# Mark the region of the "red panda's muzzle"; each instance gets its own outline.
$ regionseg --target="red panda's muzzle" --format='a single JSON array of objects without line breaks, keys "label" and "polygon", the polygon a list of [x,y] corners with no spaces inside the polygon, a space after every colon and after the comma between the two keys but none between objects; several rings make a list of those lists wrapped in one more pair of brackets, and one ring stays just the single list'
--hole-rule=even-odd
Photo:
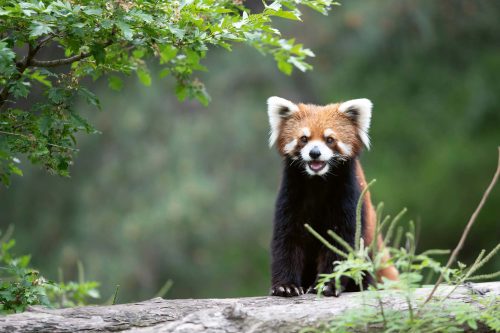
[{"label": "red panda's muzzle", "polygon": [[308,163],[309,167],[315,172],[319,172],[320,171],[326,166],[326,162],[322,161],[318,161],[317,160],[309,162]]}]

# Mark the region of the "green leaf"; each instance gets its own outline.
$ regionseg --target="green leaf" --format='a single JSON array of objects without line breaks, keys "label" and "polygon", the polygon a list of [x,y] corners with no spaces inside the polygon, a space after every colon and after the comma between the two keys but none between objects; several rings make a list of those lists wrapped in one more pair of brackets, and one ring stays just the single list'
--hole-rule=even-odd
[{"label": "green leaf", "polygon": [[30,37],[35,38],[52,32],[53,31],[51,27],[47,24],[43,22],[35,21],[34,21],[30,27]]},{"label": "green leaf", "polygon": [[101,44],[92,44],[90,50],[90,51],[96,62],[96,64],[100,64],[105,62],[106,55],[106,51],[103,45]]},{"label": "green leaf", "polygon": [[29,82],[23,81],[15,81],[17,82],[13,83],[9,89],[9,91],[15,98],[26,97],[28,96],[30,89],[31,85]]},{"label": "green leaf", "polygon": [[123,35],[126,40],[132,40],[133,34],[133,32],[130,26],[126,23],[122,21],[118,21],[116,24],[121,31],[122,31]]},{"label": "green leaf", "polygon": [[92,16],[98,16],[102,14],[102,10],[99,8],[86,8],[85,10],[84,8],[84,13],[85,13]]},{"label": "green leaf", "polygon": [[278,69],[287,75],[291,75],[293,68],[293,66],[285,60],[278,60]]},{"label": "green leaf", "polygon": [[[85,130],[88,133],[96,133],[96,130],[87,122],[88,121],[75,112],[71,112],[70,114],[73,125],[79,129]],[[72,141],[76,144],[76,141],[74,137],[72,137]]]},{"label": "green leaf", "polygon": [[21,176],[23,176],[23,174],[22,170],[15,166],[16,165],[11,164],[9,167],[10,171],[15,174]]},{"label": "green leaf", "polygon": [[167,68],[162,69],[159,73],[159,77],[162,78],[163,78],[169,75],[172,72]]},{"label": "green leaf", "polygon": [[277,11],[281,10],[282,6],[280,3],[280,1],[276,1],[271,4],[272,5],[267,5],[264,3],[266,9],[269,9],[273,11]]},{"label": "green leaf", "polygon": [[186,86],[180,83],[179,82],[176,86],[176,90],[175,92],[177,97],[180,101],[184,101],[187,97],[188,93],[188,90]]},{"label": "green leaf", "polygon": [[477,328],[477,324],[476,320],[472,319],[470,319],[467,321],[467,325],[474,330],[478,329]]},{"label": "green leaf", "polygon": [[80,87],[78,91],[78,94],[84,98],[88,103],[98,108],[99,109],[101,108],[99,99],[97,97],[94,93],[87,89],[83,87]]},{"label": "green leaf", "polygon": [[116,76],[110,76],[108,79],[108,85],[112,90],[119,91],[123,88],[123,83],[122,79]]},{"label": "green leaf", "polygon": [[152,82],[151,76],[150,75],[148,71],[143,68],[138,68],[136,72],[139,79],[142,84],[146,86],[150,86]]},{"label": "green leaf", "polygon": [[9,65],[14,58],[15,60],[16,55],[13,50],[9,47],[7,43],[3,41],[1,41],[0,44],[0,64],[5,63],[9,63]]},{"label": "green leaf", "polygon": [[166,45],[162,45],[159,47],[160,51],[160,64],[163,64],[168,62],[176,56],[178,51],[175,47],[171,45],[165,44]]},{"label": "green leaf", "polygon": [[41,83],[47,87],[52,87],[52,83],[48,80],[47,81],[47,76],[40,73],[38,70],[30,74],[30,77],[35,80]]},{"label": "green leaf", "polygon": [[133,50],[132,55],[133,53],[134,58],[138,58],[139,59],[143,58],[146,53],[146,49],[142,48],[138,48],[138,49]]},{"label": "green leaf", "polygon": [[38,121],[38,125],[41,133],[43,134],[47,134],[49,129],[50,129],[54,120],[52,117],[46,114],[45,114],[41,116]]},{"label": "green leaf", "polygon": [[48,97],[51,102],[55,104],[59,104],[65,101],[66,97],[66,92],[64,89],[57,87],[52,87],[48,89],[47,95]]},{"label": "green leaf", "polygon": [[292,56],[289,60],[293,65],[301,71],[304,72],[312,68],[312,66],[304,62],[297,58]]},{"label": "green leaf", "polygon": [[203,90],[197,91],[195,95],[196,99],[203,105],[207,107],[210,102],[211,99],[207,92],[206,92],[204,88]]},{"label": "green leaf", "polygon": [[299,14],[295,12],[289,11],[277,10],[279,11],[269,11],[269,13],[270,15],[279,17],[291,20],[300,21],[301,21]]},{"label": "green leaf", "polygon": [[91,289],[87,291],[87,295],[90,297],[97,299],[100,298],[100,294],[98,290],[96,289]]}]

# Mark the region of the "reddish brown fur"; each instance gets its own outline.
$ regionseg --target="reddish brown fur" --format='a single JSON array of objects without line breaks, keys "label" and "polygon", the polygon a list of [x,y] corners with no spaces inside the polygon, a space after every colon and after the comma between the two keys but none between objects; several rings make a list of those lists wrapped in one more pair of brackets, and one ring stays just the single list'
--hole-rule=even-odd
[{"label": "reddish brown fur", "polygon": [[[292,114],[289,119],[281,124],[280,133],[277,143],[278,149],[283,156],[285,154],[284,149],[285,145],[295,139],[299,140],[298,141],[297,149],[302,149],[302,145],[299,139],[302,135],[301,129],[305,127],[310,128],[311,134],[310,140],[323,140],[324,130],[330,128],[335,132],[333,138],[346,144],[352,146],[352,154],[355,155],[360,151],[362,144],[357,134],[357,129],[352,120],[338,110],[340,103],[322,106],[307,104],[298,104],[299,111]],[[338,147],[333,147],[334,150],[339,150]]]},{"label": "reddish brown fur", "polygon": [[[365,244],[370,244],[373,240],[375,232],[377,218],[376,213],[371,200],[371,196],[369,191],[367,191],[364,198],[365,227],[364,238]],[[382,276],[392,280],[397,280],[399,276],[397,269],[392,265],[377,272],[377,277],[380,282]],[[356,162],[356,175],[358,179],[362,191],[367,185],[361,164],[358,159]],[[379,250],[384,250],[384,242],[380,234],[377,240],[377,245]],[[386,253],[384,257],[384,261],[389,260],[390,256]]]}]

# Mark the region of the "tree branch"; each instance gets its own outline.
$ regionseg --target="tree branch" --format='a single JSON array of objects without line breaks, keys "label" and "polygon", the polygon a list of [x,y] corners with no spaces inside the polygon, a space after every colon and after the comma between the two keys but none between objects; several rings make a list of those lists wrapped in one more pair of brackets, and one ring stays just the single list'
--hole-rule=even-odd
[{"label": "tree branch", "polygon": [[30,63],[31,66],[38,67],[45,67],[47,68],[54,67],[71,64],[72,63],[81,60],[90,56],[92,54],[89,52],[82,52],[80,54],[65,58],[61,59],[43,61],[43,60],[32,59]]},{"label": "tree branch", "polygon": [[[374,292],[354,293],[344,293],[339,297],[325,297],[319,298],[315,295],[308,294],[292,298],[270,297],[256,297],[216,299],[172,299],[168,300],[159,298],[137,303],[102,306],[90,306],[61,309],[50,309],[37,306],[29,308],[27,312],[0,317],[0,331],[13,333],[42,332],[133,332],[150,333],[154,332],[191,333],[217,332],[221,333],[238,332],[288,332],[295,333],[309,327],[309,332],[326,330],[325,324],[331,321],[345,319],[344,311],[355,308],[365,312],[364,306],[378,309],[382,302],[385,314],[395,311],[407,311],[407,305],[402,292],[388,291],[380,291],[375,298]],[[481,307],[476,300],[500,295],[500,282],[474,284],[474,290],[487,291],[486,296],[472,296],[470,290],[463,286],[448,300],[449,304],[468,303],[477,308]],[[478,325],[477,330],[464,326],[464,332],[489,332],[493,331],[482,325]],[[428,294],[430,288],[420,288],[415,290],[415,298],[422,297]],[[380,331],[381,322],[374,322],[367,327],[366,331]],[[438,294],[445,294],[452,286],[441,286],[438,290]]]},{"label": "tree branch", "polygon": [[[15,80],[19,79],[24,72],[29,66],[33,58],[37,53],[49,40],[53,38],[53,35],[50,35],[40,41],[35,47],[30,43],[28,43],[28,52],[26,56],[20,61],[16,63],[16,67],[18,71],[11,79],[11,81],[15,81]],[[0,108],[3,106],[9,96],[8,84],[0,92]]]},{"label": "tree branch", "polygon": [[456,259],[460,250],[461,250],[472,226],[476,220],[480,211],[481,211],[484,204],[489,195],[496,183],[500,174],[500,147],[498,147],[499,156],[497,168],[495,173],[479,204],[469,220],[458,243],[456,247],[452,253],[447,263],[445,268],[442,272],[439,278],[434,286],[432,290],[427,297],[423,304],[424,305],[430,301],[438,287],[444,279],[443,272],[448,270],[453,263]]},{"label": "tree branch", "polygon": [[[47,68],[61,66],[70,64],[74,62],[79,61],[92,55],[90,52],[81,52],[80,54],[65,58],[53,60],[48,60],[44,61],[44,60],[31,59],[29,64],[30,66],[39,67],[45,67]],[[109,40],[101,47],[105,48],[111,45],[114,42],[111,40]]]},{"label": "tree branch", "polygon": [[21,73],[30,65],[33,58],[40,49],[49,41],[55,37],[56,36],[52,34],[44,38],[34,47],[30,44],[27,45],[29,45],[28,54],[21,60],[17,62],[16,61],[16,66]]},{"label": "tree branch", "polygon": [[[52,34],[42,39],[34,48],[30,42],[29,46],[28,53],[21,61],[16,62],[16,66],[19,71],[10,80],[15,80],[19,79],[26,69],[31,66],[36,67],[41,67],[48,68],[71,64],[72,63],[83,59],[91,56],[91,52],[83,52],[77,55],[61,59],[51,60],[40,60],[34,59],[35,56],[41,48],[45,46],[46,43],[53,39],[56,35]],[[8,86],[5,86],[0,92],[0,108],[5,104],[9,95]],[[109,46],[114,42],[110,39],[105,43],[103,45],[103,49]],[[114,32],[113,30],[112,34],[113,36]]]}]

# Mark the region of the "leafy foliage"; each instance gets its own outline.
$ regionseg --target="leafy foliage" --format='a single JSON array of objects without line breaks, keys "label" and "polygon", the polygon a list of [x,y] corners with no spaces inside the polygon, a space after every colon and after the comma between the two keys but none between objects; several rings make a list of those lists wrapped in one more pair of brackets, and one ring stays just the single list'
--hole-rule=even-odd
[{"label": "leafy foliage", "polygon": [[[399,281],[394,281],[384,278],[374,286],[370,286],[368,294],[362,294],[363,311],[358,308],[348,310],[339,318],[323,327],[306,329],[301,332],[325,332],[338,333],[364,331],[391,332],[462,332],[465,326],[476,331],[479,324],[486,325],[493,330],[498,330],[500,311],[499,303],[500,297],[496,295],[476,296],[475,304],[471,304],[452,301],[444,303],[455,290],[469,280],[475,280],[473,274],[489,260],[495,256],[500,249],[500,243],[485,256],[484,249],[471,266],[459,262],[456,268],[446,268],[432,256],[450,253],[445,250],[429,250],[420,254],[416,254],[415,229],[413,222],[409,222],[409,230],[405,232],[405,246],[400,246],[401,237],[403,228],[400,227],[394,241],[390,242],[393,233],[406,208],[391,220],[389,215],[382,219],[383,202],[377,208],[377,217],[376,234],[372,243],[364,246],[363,239],[359,237],[354,248],[347,244],[334,231],[328,231],[334,242],[328,241],[306,224],[306,228],[327,247],[345,259],[334,263],[333,273],[323,274],[316,287],[319,295],[327,282],[335,281],[336,288],[340,288],[340,279],[347,276],[362,288],[363,277],[368,274],[376,281],[376,272],[390,265],[394,265],[400,272]],[[429,303],[423,302],[414,296],[415,288],[422,287],[425,279],[435,273],[439,273],[452,288],[446,295],[431,299]],[[406,309],[402,310],[385,309],[379,290],[386,290],[403,295],[406,301]],[[377,248],[377,237],[385,230],[385,247],[381,252]],[[476,276],[476,279],[495,277],[498,273]],[[357,214],[357,229],[361,226],[360,210]],[[391,255],[390,260],[384,260],[388,251]],[[365,190],[358,201],[361,205]],[[374,182],[373,180],[366,189]],[[472,286],[472,291],[476,292]]]},{"label": "leafy foliage", "polygon": [[29,305],[42,305],[50,307],[66,307],[87,304],[89,299],[98,299],[100,296],[98,291],[99,283],[92,281],[85,281],[83,275],[83,269],[79,265],[80,275],[80,282],[62,282],[57,283],[47,280],[36,270],[29,267],[30,259],[29,255],[17,257],[10,252],[15,245],[15,240],[9,239],[12,229],[9,229],[0,241],[0,313],[23,312]]},{"label": "leafy foliage", "polygon": [[0,282],[0,312],[21,312],[29,305],[36,304],[49,305],[49,301],[46,293],[45,286],[49,283],[35,270],[28,268],[30,256],[14,257],[9,252],[15,244],[14,239],[6,242],[1,242],[0,263],[2,272]]},{"label": "leafy foliage", "polygon": [[363,304],[362,312],[359,308],[347,310],[339,318],[320,328],[310,328],[302,330],[301,333],[329,333],[378,332],[464,332],[464,328],[475,330],[481,325],[486,325],[493,331],[498,331],[500,309],[498,305],[500,297],[493,295],[475,299],[474,304],[453,301],[448,301],[445,305],[435,302],[429,304],[427,308],[412,319],[407,311],[385,309],[382,314],[380,305],[368,301]]},{"label": "leafy foliage", "polygon": [[[0,92],[0,180],[8,186],[10,174],[21,174],[14,158],[18,154],[26,154],[32,163],[43,165],[49,171],[67,177],[75,150],[76,132],[95,133],[95,129],[75,111],[73,106],[76,99],[82,98],[99,109],[99,101],[95,94],[83,87],[82,80],[87,77],[95,80],[107,74],[110,88],[120,90],[123,84],[120,74],[129,75],[135,73],[141,83],[148,86],[153,83],[147,60],[155,57],[161,66],[160,77],[172,76],[176,83],[175,93],[179,99],[194,98],[206,106],[210,98],[202,82],[194,76],[195,72],[208,70],[200,63],[212,47],[222,47],[230,51],[232,43],[243,42],[264,54],[272,54],[282,72],[290,75],[294,67],[302,71],[312,69],[305,59],[315,55],[293,39],[284,39],[272,24],[273,17],[299,21],[301,16],[298,6],[303,5],[325,14],[332,4],[332,0],[278,0],[264,5],[260,12],[253,13],[239,1],[227,0],[143,1],[90,1],[86,0],[72,1],[25,1],[3,0],[0,4],[0,83],[3,87]],[[29,97],[36,84],[44,90],[44,100],[36,103],[30,108],[17,107],[19,100]],[[63,50],[58,59],[41,60],[40,50],[44,48],[55,50],[56,46]],[[64,72],[53,69],[60,66],[66,66]]]}]

